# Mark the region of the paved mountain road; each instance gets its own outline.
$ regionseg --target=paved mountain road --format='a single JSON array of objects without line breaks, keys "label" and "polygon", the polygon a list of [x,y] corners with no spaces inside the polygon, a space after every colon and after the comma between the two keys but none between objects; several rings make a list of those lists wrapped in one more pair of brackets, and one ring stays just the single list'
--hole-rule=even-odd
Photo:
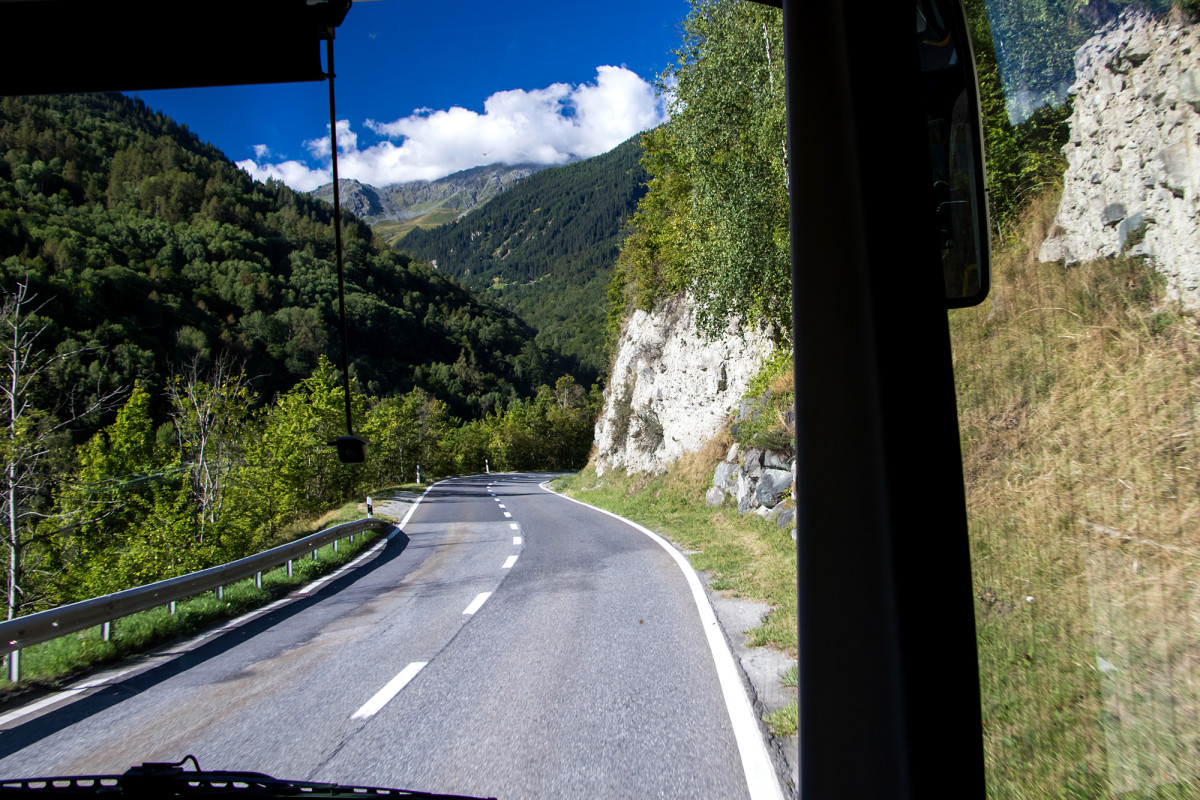
[{"label": "paved mountain road", "polygon": [[372,559],[311,595],[297,598],[170,660],[82,695],[61,707],[0,725],[0,777],[119,772],[140,761],[175,761],[194,753],[204,769],[248,769],[293,778],[517,798],[552,797],[748,798],[747,780],[703,626],[681,567],[652,539],[615,520],[538,488],[543,475],[496,475],[454,479],[433,486],[400,532]]}]

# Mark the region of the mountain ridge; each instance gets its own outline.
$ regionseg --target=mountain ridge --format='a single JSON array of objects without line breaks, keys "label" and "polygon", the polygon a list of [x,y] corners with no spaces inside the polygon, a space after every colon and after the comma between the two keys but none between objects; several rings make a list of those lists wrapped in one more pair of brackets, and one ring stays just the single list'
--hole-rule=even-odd
[{"label": "mountain ridge", "polygon": [[[353,179],[339,179],[341,206],[368,223],[375,224],[384,221],[401,221],[418,217],[438,208],[454,209],[460,215],[488,201],[530,175],[554,165],[529,163],[511,165],[496,163],[464,169],[438,179],[401,182],[380,187]],[[332,203],[332,183],[326,183],[308,194]]]}]

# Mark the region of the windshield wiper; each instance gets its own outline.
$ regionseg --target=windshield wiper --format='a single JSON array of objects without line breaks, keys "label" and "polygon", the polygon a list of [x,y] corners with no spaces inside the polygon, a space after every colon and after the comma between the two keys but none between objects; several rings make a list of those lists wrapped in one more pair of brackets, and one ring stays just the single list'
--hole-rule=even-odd
[{"label": "windshield wiper", "polygon": [[[118,775],[73,776],[13,779],[0,779],[0,798],[24,796],[143,798],[209,798],[229,796],[275,798],[400,798],[408,800],[497,800],[491,798],[372,787],[280,779],[258,772],[230,771],[201,771],[193,755],[177,763],[147,762]],[[184,764],[190,760],[196,769],[185,772]]]}]

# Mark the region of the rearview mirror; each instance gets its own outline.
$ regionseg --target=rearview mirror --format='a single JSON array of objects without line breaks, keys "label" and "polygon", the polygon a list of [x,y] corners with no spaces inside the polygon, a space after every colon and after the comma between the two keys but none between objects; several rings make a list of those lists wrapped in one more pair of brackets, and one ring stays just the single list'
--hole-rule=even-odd
[{"label": "rearview mirror", "polygon": [[990,284],[988,221],[981,118],[974,60],[959,0],[918,0],[916,29],[921,71],[922,101],[926,120],[931,168],[929,230],[937,238],[948,308],[975,306],[985,300]]},{"label": "rearview mirror", "polygon": [[341,436],[332,444],[336,446],[340,462],[349,464],[366,462],[367,441],[357,436]]}]

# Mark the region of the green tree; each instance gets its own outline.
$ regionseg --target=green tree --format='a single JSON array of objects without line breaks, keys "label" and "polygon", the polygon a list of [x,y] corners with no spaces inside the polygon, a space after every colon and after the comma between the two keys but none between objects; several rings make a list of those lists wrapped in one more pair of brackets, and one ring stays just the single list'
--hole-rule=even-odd
[{"label": "green tree", "polygon": [[65,570],[61,584],[64,596],[74,600],[93,597],[181,573],[197,560],[187,554],[199,544],[194,526],[147,524],[161,508],[172,508],[176,505],[159,497],[176,498],[183,484],[177,454],[157,446],[149,392],[137,384],[112,424],[100,430],[78,451],[79,470],[59,495],[59,514],[68,523],[59,529],[59,552]]},{"label": "green tree", "polygon": [[228,357],[219,357],[204,376],[198,359],[193,359],[186,371],[175,375],[168,387],[171,411],[181,459],[187,468],[191,503],[197,521],[201,545],[210,530],[216,533],[214,545],[219,547],[222,517],[230,474],[244,464],[245,440],[251,435],[252,411],[257,399],[242,371],[236,370]]},{"label": "green tree", "polygon": [[736,0],[693,0],[677,62],[662,75],[662,84],[673,96],[671,120],[659,131],[644,137],[645,165],[653,179],[634,220],[634,230],[623,246],[611,299],[623,310],[629,302],[644,307],[661,292],[688,289],[699,301],[698,322],[706,333],[718,334],[732,317],[774,323],[781,336],[790,330],[790,264],[788,222],[786,126],[781,15],[775,10]]},{"label": "green tree", "polygon": [[[323,354],[314,373],[278,398],[263,414],[260,437],[245,447],[246,468],[238,472],[230,489],[236,497],[234,504],[239,523],[259,530],[269,543],[275,538],[283,526],[304,512],[312,512],[360,493],[365,487],[368,474],[362,465],[347,465],[339,462],[333,442],[346,433],[345,396],[338,372]],[[364,419],[366,412],[366,397],[357,392],[351,392],[351,403],[354,419]]]},{"label": "green tree", "polygon": [[[65,389],[56,371],[81,350],[65,346],[52,356],[41,349],[40,340],[49,323],[36,315],[41,308],[27,281],[18,283],[13,293],[0,305],[0,377],[0,464],[3,468],[1,515],[4,521],[7,550],[6,612],[8,620],[31,608],[53,600],[52,583],[47,572],[33,567],[45,557],[51,489],[57,478],[51,464],[65,460],[63,451],[67,449],[66,427],[105,407],[112,397],[101,392],[80,399]],[[30,571],[39,573],[36,588],[28,579]]]}]

